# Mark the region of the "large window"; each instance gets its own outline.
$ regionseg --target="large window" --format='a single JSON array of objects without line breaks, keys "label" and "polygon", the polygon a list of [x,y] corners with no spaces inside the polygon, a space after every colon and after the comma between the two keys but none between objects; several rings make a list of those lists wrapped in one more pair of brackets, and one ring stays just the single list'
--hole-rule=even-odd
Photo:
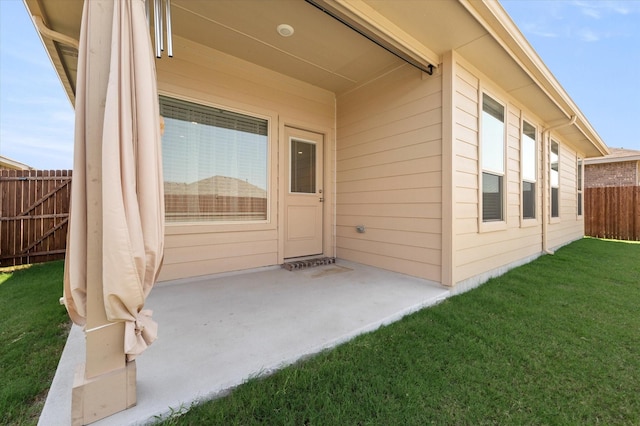
[{"label": "large window", "polygon": [[537,150],[536,137],[536,128],[524,120],[523,127],[521,144],[522,156],[522,215],[523,219],[534,219],[536,216],[535,190],[536,186],[537,168],[536,154]]},{"label": "large window", "polygon": [[487,95],[483,93],[482,116],[482,137],[481,141],[482,163],[482,222],[500,221],[504,220],[504,190],[505,152],[505,111],[505,107]]},{"label": "large window", "polygon": [[578,158],[577,161],[577,215],[582,217],[583,197],[583,162],[581,158]]},{"label": "large window", "polygon": [[559,216],[559,147],[558,143],[552,140],[551,142],[550,165],[551,206],[551,218],[558,218]]},{"label": "large window", "polygon": [[160,111],[165,123],[165,129],[162,137],[163,169],[165,185],[165,210],[167,222],[240,221],[263,221],[267,219],[268,173],[268,124],[267,120],[171,98],[160,96]]}]

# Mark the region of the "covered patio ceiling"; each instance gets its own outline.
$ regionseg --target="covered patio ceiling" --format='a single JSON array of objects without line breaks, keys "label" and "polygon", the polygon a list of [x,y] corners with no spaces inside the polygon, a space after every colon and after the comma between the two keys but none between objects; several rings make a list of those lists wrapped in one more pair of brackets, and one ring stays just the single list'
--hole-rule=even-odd
[{"label": "covered patio ceiling", "polygon": [[[325,8],[340,13],[331,1],[317,0],[310,2],[301,0],[171,0],[173,34],[333,92],[339,94],[365,82],[401,64],[402,60],[320,9]],[[464,56],[484,55],[483,60],[474,61],[484,73],[511,91],[532,85],[532,81],[459,2],[447,0],[422,1],[386,0],[366,0],[359,6],[368,12],[368,17],[382,19],[391,31],[404,31],[418,43],[429,46],[435,65],[439,64],[444,53],[456,49]],[[33,15],[41,15],[47,27],[78,40],[83,0],[26,0]],[[56,42],[53,49],[68,80],[71,100],[74,92],[77,68],[77,52],[72,48]],[[278,24],[289,24],[294,28],[294,35],[285,38],[277,32]],[[173,54],[180,55],[179,49]]]},{"label": "covered patio ceiling", "polygon": [[[540,59],[498,3],[463,0],[392,0],[172,0],[173,34],[327,90],[338,96],[404,63],[398,55],[416,63],[439,65],[444,54],[453,50],[471,62],[484,74],[550,125],[567,122],[572,115],[578,115],[575,125],[558,130],[570,142],[589,156],[598,156],[606,152],[606,148],[588,122]],[[83,0],[24,0],[31,14],[40,17],[48,28],[77,40],[79,36]],[[74,102],[78,50],[43,36],[44,43],[70,99]],[[276,29],[281,24],[289,24],[294,30],[293,35],[283,38]]]},{"label": "covered patio ceiling", "polygon": [[[402,64],[402,60],[304,0],[171,0],[173,35],[198,43],[335,93],[343,92]],[[25,0],[33,15],[40,15],[49,28],[75,39],[79,38],[83,0]],[[74,97],[77,68],[77,52],[72,48],[44,39],[60,74],[69,81],[62,81],[72,102]],[[292,36],[283,38],[276,29],[281,24],[288,24],[295,30]],[[174,56],[180,56],[180,50],[174,50]]]}]

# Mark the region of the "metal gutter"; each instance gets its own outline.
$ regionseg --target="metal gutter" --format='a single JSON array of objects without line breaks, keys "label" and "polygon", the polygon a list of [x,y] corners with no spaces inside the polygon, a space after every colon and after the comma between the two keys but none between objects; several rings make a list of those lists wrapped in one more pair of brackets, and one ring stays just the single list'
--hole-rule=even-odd
[{"label": "metal gutter", "polygon": [[42,17],[37,15],[33,15],[32,17],[37,29],[42,36],[49,39],[74,48],[77,50],[79,47],[79,42],[73,38],[50,29],[45,24]]},{"label": "metal gutter", "polygon": [[576,116],[576,120],[571,124],[587,139],[600,155],[607,155],[609,151],[606,145],[571,98],[557,80],[498,1],[492,0],[458,0],[476,20],[481,23],[494,39],[529,76],[538,88],[540,88],[566,117]]}]

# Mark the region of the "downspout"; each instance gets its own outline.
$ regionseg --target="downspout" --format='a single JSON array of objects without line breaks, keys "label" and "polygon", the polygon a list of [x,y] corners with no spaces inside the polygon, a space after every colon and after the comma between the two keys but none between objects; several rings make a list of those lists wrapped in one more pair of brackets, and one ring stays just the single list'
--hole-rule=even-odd
[{"label": "downspout", "polygon": [[552,255],[555,253],[548,248],[547,236],[548,232],[548,224],[550,213],[548,212],[549,208],[549,204],[547,196],[550,188],[549,175],[550,132],[553,130],[572,125],[575,123],[577,116],[573,114],[568,122],[549,127],[543,130],[542,134],[543,152],[543,188],[544,194],[542,200],[542,208],[543,212],[542,225],[542,253]]},{"label": "downspout", "polygon": [[337,182],[337,154],[338,142],[337,144],[338,136],[338,121],[337,112],[338,106],[337,97],[334,93],[334,110],[333,147],[332,151],[333,155],[331,168],[333,172],[332,175],[332,186],[333,190],[332,199],[333,206],[332,207],[333,212],[332,223],[333,223],[332,230],[333,257],[337,259]]}]

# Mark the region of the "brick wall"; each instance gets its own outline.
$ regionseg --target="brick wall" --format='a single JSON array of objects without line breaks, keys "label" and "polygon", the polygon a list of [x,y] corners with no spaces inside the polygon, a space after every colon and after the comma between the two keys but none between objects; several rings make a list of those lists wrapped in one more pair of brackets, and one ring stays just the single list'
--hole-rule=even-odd
[{"label": "brick wall", "polygon": [[638,167],[638,161],[621,162],[585,165],[585,188],[620,186],[635,186],[639,184]]}]

